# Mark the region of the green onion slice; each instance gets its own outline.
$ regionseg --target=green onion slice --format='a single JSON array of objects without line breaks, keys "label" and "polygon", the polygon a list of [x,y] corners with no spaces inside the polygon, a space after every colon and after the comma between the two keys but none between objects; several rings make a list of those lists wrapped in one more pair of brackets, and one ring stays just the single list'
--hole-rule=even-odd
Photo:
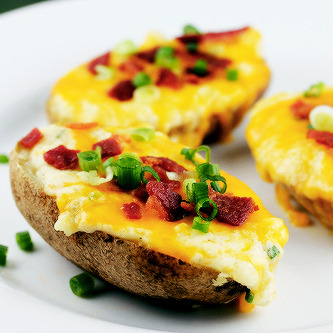
[{"label": "green onion slice", "polygon": [[205,145],[202,145],[195,149],[195,153],[201,151],[207,152],[206,153],[206,162],[209,163],[210,161],[210,155],[211,151],[209,147]]},{"label": "green onion slice", "polygon": [[174,69],[178,67],[179,65],[179,61],[174,55],[174,49],[173,47],[165,46],[166,47],[161,47],[157,50],[155,58],[155,62],[157,66],[166,68],[170,69]]},{"label": "green onion slice", "polygon": [[205,181],[208,179],[210,179],[210,177],[215,176],[220,174],[219,165],[217,164],[213,164],[208,162],[200,164],[196,168],[197,174],[201,181]]},{"label": "green onion slice", "polygon": [[7,257],[8,247],[3,245],[0,245],[0,266],[5,266],[7,261]]},{"label": "green onion slice", "polygon": [[[217,214],[218,211],[217,206],[215,202],[208,198],[203,198],[205,199],[201,199],[198,203],[197,201],[195,208],[196,212],[202,219],[206,221],[210,221],[214,219]],[[213,210],[211,214],[207,217],[202,216],[200,210],[202,208],[206,208],[210,206],[210,204],[213,208]],[[199,184],[201,184],[200,182]]]},{"label": "green onion slice", "polygon": [[4,154],[0,154],[0,163],[5,164],[9,162],[9,158],[8,156]]},{"label": "green onion slice", "polygon": [[132,81],[134,85],[136,88],[144,86],[149,85],[153,82],[152,81],[150,77],[147,73],[143,72],[138,72],[140,73],[136,74]]},{"label": "green onion slice", "polygon": [[84,272],[71,278],[70,281],[70,287],[73,293],[77,296],[84,296],[89,294],[94,290],[95,284],[94,278],[88,273]]},{"label": "green onion slice", "polygon": [[138,141],[148,142],[154,139],[155,135],[155,130],[150,128],[138,128],[131,131],[131,136],[133,140]]},{"label": "green onion slice", "polygon": [[200,32],[195,26],[188,24],[189,25],[185,25],[183,29],[183,34],[186,35],[193,35],[200,34]]},{"label": "green onion slice", "polygon": [[206,153],[206,162],[209,163],[210,161],[210,149],[208,146],[204,145],[202,145],[195,149],[188,148],[184,148],[181,150],[181,154],[184,155],[185,158],[189,160],[197,166],[200,164],[194,160],[196,152],[205,151]]},{"label": "green onion slice", "polygon": [[323,82],[319,82],[319,83],[312,85],[309,89],[304,92],[304,96],[307,97],[318,97],[320,96],[322,92],[325,87],[325,84]]},{"label": "green onion slice", "polygon": [[238,79],[238,70],[236,69],[228,69],[227,67],[226,72],[226,76],[227,80],[232,81],[237,81]]},{"label": "green onion slice", "polygon": [[20,232],[16,233],[16,241],[21,250],[26,251],[32,251],[33,249],[33,243],[31,239],[30,235],[28,231],[22,231],[24,232]]},{"label": "green onion slice", "polygon": [[245,297],[246,302],[251,304],[253,302],[254,296],[251,292],[250,290],[247,290]]},{"label": "green onion slice", "polygon": [[[202,182],[196,183],[196,182],[192,184],[192,185],[194,196],[195,201],[197,204],[200,200],[208,198],[209,194],[208,186],[206,182]],[[209,205],[208,203],[208,205],[207,208]]]},{"label": "green onion slice", "polygon": [[96,151],[88,151],[82,152],[77,154],[80,168],[84,171],[96,170],[100,167],[102,163],[101,156],[101,147],[97,147]]},{"label": "green onion slice", "polygon": [[146,172],[150,173],[158,182],[160,182],[160,178],[158,174],[152,167],[148,166],[143,166],[141,170],[141,172],[140,177],[143,184],[147,184],[148,182],[148,181],[144,176]]},{"label": "green onion slice", "polygon": [[333,132],[333,107],[326,105],[320,105],[316,107],[310,112],[309,117],[310,123],[313,128],[320,131],[324,131]]},{"label": "green onion slice", "polygon": [[207,74],[207,70],[208,66],[207,61],[203,59],[200,59],[196,61],[192,70],[193,73],[201,77],[206,75]]},{"label": "green onion slice", "polygon": [[194,163],[195,163],[194,160],[194,156],[195,152],[194,149],[188,148],[183,148],[181,151],[181,155],[184,155],[185,158],[193,162]]},{"label": "green onion slice", "polygon": [[192,228],[200,231],[204,233],[207,233],[209,229],[210,223],[210,221],[204,221],[199,217],[194,217],[193,222],[193,224]]},{"label": "green onion slice", "polygon": [[190,42],[186,44],[187,51],[190,53],[193,53],[197,52],[198,48],[198,43],[194,42]]},{"label": "green onion slice", "polygon": [[104,80],[108,80],[112,79],[115,74],[115,69],[107,66],[101,65],[96,65],[95,68],[96,73],[97,73],[95,77],[97,77],[95,78],[102,81]]},{"label": "green onion slice", "polygon": [[197,181],[193,178],[188,178],[183,181],[183,188],[185,192],[187,197],[187,201],[191,202],[195,202],[195,198],[193,184],[197,183],[195,182]]},{"label": "green onion slice", "polygon": [[113,52],[119,55],[124,56],[128,56],[133,54],[137,52],[138,50],[137,46],[135,45],[133,41],[129,40],[125,40],[116,46],[113,50]]},{"label": "green onion slice", "polygon": [[273,259],[280,254],[280,252],[278,248],[274,245],[272,247],[267,249],[267,253],[270,259]]},{"label": "green onion slice", "polygon": [[116,163],[117,171],[116,170],[117,175],[117,179],[118,185],[122,188],[126,190],[131,190],[135,189],[139,187],[141,183],[141,177],[140,179],[141,171],[141,167],[142,163],[140,159],[133,154],[127,153],[121,155],[118,159]]}]

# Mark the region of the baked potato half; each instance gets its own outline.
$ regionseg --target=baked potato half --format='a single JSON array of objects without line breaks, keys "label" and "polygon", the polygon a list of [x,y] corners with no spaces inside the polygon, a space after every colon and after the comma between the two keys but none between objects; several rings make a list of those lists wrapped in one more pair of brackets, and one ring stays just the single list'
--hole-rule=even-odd
[{"label": "baked potato half", "polygon": [[156,33],[149,34],[143,45],[138,48],[129,41],[122,43],[109,52],[72,70],[55,84],[47,104],[47,110],[50,121],[55,123],[78,122],[97,122],[103,126],[150,126],[167,134],[171,139],[193,147],[200,145],[204,140],[212,142],[225,140],[240,121],[247,110],[264,92],[269,84],[270,72],[259,52],[260,34],[253,28],[243,28],[238,30],[216,33],[191,33],[169,41]]},{"label": "baked potato half", "polygon": [[[72,124],[67,127],[52,125],[40,131],[36,129],[18,143],[10,157],[10,173],[13,194],[19,210],[36,231],[54,248],[66,258],[82,268],[124,290],[147,297],[196,303],[227,303],[247,291],[249,301],[259,305],[267,305],[275,295],[274,272],[288,237],[288,233],[282,221],[270,215],[256,195],[243,183],[222,171],[218,171],[217,183],[223,188],[223,178],[228,185],[225,193],[218,187],[212,188],[210,181],[199,177],[198,166],[205,164],[202,158],[193,154],[191,160],[184,158],[184,146],[171,142],[165,134],[150,132],[149,136],[141,137],[138,132],[99,128],[94,124]],[[127,173],[123,178],[124,160],[140,164],[142,183]],[[92,153],[101,157],[103,161],[88,171],[78,151]],[[199,184],[205,188],[210,207],[197,200],[205,192],[192,190],[196,199],[192,200],[186,182]],[[192,229],[199,214],[209,222],[209,230],[201,229],[202,221],[199,217],[200,230]]]}]

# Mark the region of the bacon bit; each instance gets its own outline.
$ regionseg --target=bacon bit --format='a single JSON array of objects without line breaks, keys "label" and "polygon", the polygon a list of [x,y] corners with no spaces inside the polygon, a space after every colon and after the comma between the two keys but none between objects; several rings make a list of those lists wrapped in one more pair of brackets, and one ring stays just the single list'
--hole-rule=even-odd
[{"label": "bacon bit", "polygon": [[134,196],[138,199],[143,202],[146,202],[148,200],[149,196],[149,195],[146,189],[146,185],[142,183],[134,192]]},{"label": "bacon bit", "polygon": [[50,165],[58,169],[62,170],[71,169],[75,169],[78,165],[78,160],[77,153],[81,152],[78,150],[71,150],[62,145],[59,146],[46,152],[43,157],[46,162]]},{"label": "bacon bit", "polygon": [[108,66],[109,64],[110,52],[107,53],[102,55],[101,56],[94,59],[89,63],[88,63],[87,67],[90,72],[94,75],[98,74],[95,68],[97,65],[101,65]]},{"label": "bacon bit", "polygon": [[218,210],[216,217],[216,219],[220,222],[226,223],[235,226],[239,226],[244,223],[248,216],[255,211],[259,210],[259,207],[255,203],[253,199],[249,197],[240,197],[234,196],[230,194],[223,195],[216,192],[210,195],[210,199],[216,203]]},{"label": "bacon bit", "polygon": [[179,79],[176,74],[175,74],[169,69],[165,68],[161,68],[159,72],[158,77],[156,84],[158,86],[163,86],[168,87],[174,89],[180,89],[182,85]]},{"label": "bacon bit", "polygon": [[30,149],[34,147],[43,137],[43,134],[36,128],[34,128],[31,132],[19,141],[19,145],[20,144],[26,148]]},{"label": "bacon bit", "polygon": [[307,138],[310,138],[314,139],[319,143],[327,146],[331,148],[333,147],[333,133],[325,131],[321,131],[310,129],[307,133]]},{"label": "bacon bit", "polygon": [[133,202],[130,202],[132,203],[122,205],[122,210],[124,211],[125,215],[128,219],[141,219],[142,217],[142,215],[140,207],[137,203]]},{"label": "bacon bit", "polygon": [[158,211],[160,217],[165,219],[169,221],[175,221],[181,219],[184,215],[184,211],[181,205],[182,199],[180,195],[169,188],[168,184],[160,182],[154,181],[150,181],[146,186],[149,197],[147,203],[148,207],[151,207]]},{"label": "bacon bit", "polygon": [[132,59],[130,59],[120,64],[119,69],[124,72],[132,76],[143,70],[143,66],[139,64]]},{"label": "bacon bit", "polygon": [[154,63],[156,54],[158,49],[158,47],[146,51],[142,51],[137,53],[136,56],[140,59],[150,63]]},{"label": "bacon bit", "polygon": [[290,108],[294,115],[299,118],[304,119],[308,119],[309,117],[310,112],[316,107],[316,105],[302,101],[303,100],[298,100],[291,105],[290,104]]},{"label": "bacon bit", "polygon": [[112,98],[116,99],[120,101],[127,101],[132,99],[135,88],[131,80],[123,80],[125,81],[121,81],[117,84],[108,92],[108,96]]},{"label": "bacon bit", "polygon": [[84,130],[93,128],[99,125],[98,124],[97,122],[92,122],[90,123],[70,123],[65,125],[65,127],[76,130]]},{"label": "bacon bit", "polygon": [[194,43],[200,43],[201,39],[202,39],[202,35],[194,34],[192,35],[183,35],[179,37],[176,38],[176,40],[177,40],[183,44]]},{"label": "bacon bit", "polygon": [[101,157],[103,158],[110,157],[118,155],[122,153],[122,148],[119,142],[120,141],[113,137],[110,138],[96,143],[92,146],[92,149],[95,150],[98,146],[101,147],[102,151],[101,152]]},{"label": "bacon bit", "polygon": [[249,27],[245,27],[243,28],[229,31],[221,32],[216,32],[206,33],[202,35],[203,40],[208,41],[212,40],[213,41],[217,39],[227,39],[235,37],[239,35],[249,29]]},{"label": "bacon bit", "polygon": [[185,77],[185,81],[191,84],[192,84],[196,85],[200,83],[200,79],[197,75],[189,73],[186,73]]}]

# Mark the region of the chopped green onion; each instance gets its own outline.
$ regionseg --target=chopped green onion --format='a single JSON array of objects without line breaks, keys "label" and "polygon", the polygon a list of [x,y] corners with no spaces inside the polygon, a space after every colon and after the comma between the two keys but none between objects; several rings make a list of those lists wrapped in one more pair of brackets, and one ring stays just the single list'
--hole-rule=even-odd
[{"label": "chopped green onion", "polygon": [[133,54],[137,52],[138,50],[137,46],[135,45],[133,41],[129,40],[126,40],[117,45],[114,49],[113,52],[119,55],[126,56],[132,55]]},{"label": "chopped green onion", "polygon": [[202,145],[195,149],[188,148],[184,148],[181,150],[181,154],[184,155],[185,158],[189,160],[197,166],[200,164],[194,160],[195,154],[197,152],[201,151],[205,151],[206,153],[206,161],[207,163],[210,162],[210,149],[208,146],[204,145]]},{"label": "chopped green onion", "polygon": [[165,47],[161,47],[157,50],[155,58],[155,62],[157,66],[166,68],[170,69],[174,69],[178,67],[179,65],[179,61],[174,55],[174,48],[167,46]]},{"label": "chopped green onion", "polygon": [[199,217],[194,217],[193,221],[193,225],[192,228],[200,231],[204,233],[207,233],[209,229],[210,221],[204,221]]},{"label": "chopped green onion", "polygon": [[238,79],[238,70],[236,69],[228,69],[227,67],[226,72],[226,76],[227,80],[232,81],[237,81]]},{"label": "chopped green onion", "polygon": [[3,245],[0,245],[0,266],[5,266],[7,261],[7,257],[8,247]]},{"label": "chopped green onion", "polygon": [[197,28],[192,25],[188,24],[189,25],[185,25],[183,29],[183,34],[186,35],[195,35],[200,34],[200,32]]},{"label": "chopped green onion", "polygon": [[208,66],[207,61],[203,59],[200,59],[196,61],[192,70],[192,72],[196,75],[200,77],[206,76],[207,74],[207,70]]},{"label": "chopped green onion", "polygon": [[223,192],[224,194],[227,188],[227,185],[225,181],[223,183],[223,187],[222,189],[217,181],[213,181],[212,183],[211,181],[211,186],[213,190],[223,194]]},{"label": "chopped green onion", "polygon": [[20,232],[16,233],[16,241],[21,250],[26,251],[32,251],[33,249],[33,243],[31,239],[30,235],[28,231],[23,231],[25,232]]},{"label": "chopped green onion", "polygon": [[158,182],[160,182],[160,178],[158,174],[152,167],[148,166],[143,166],[141,170],[141,172],[140,177],[143,184],[147,184],[148,182],[148,181],[144,176],[145,173],[147,172],[151,174]]},{"label": "chopped green onion", "polygon": [[[217,214],[218,211],[216,203],[212,200],[207,197],[207,198],[202,199],[198,202],[196,204],[195,208],[196,212],[202,219],[206,221],[210,221],[214,219]],[[207,217],[202,216],[200,212],[200,209],[209,207],[211,205],[213,208],[213,210],[211,214]],[[203,183],[199,183],[197,184],[201,184]]]},{"label": "chopped green onion", "polygon": [[140,73],[136,74],[132,81],[134,85],[136,88],[144,86],[149,85],[153,82],[152,81],[150,77],[147,73],[143,72],[138,72]]},{"label": "chopped green onion", "polygon": [[246,302],[251,304],[253,302],[254,296],[251,292],[250,290],[247,290],[245,297]]},{"label": "chopped green onion", "polygon": [[312,85],[309,89],[304,92],[304,96],[307,97],[318,97],[320,96],[322,92],[325,87],[325,84],[323,82],[319,82],[319,83]]},{"label": "chopped green onion", "polygon": [[95,68],[96,73],[97,73],[95,77],[99,80],[108,80],[112,79],[115,74],[115,69],[107,66],[101,65],[96,65]]},{"label": "chopped green onion", "polygon": [[208,186],[206,182],[200,182],[198,183],[196,182],[192,184],[192,188],[193,188],[195,202],[198,203],[200,200],[208,198],[209,194]]},{"label": "chopped green onion", "polygon": [[188,148],[183,148],[181,151],[181,155],[184,155],[185,158],[193,162],[194,164],[194,160],[193,160],[195,152],[194,149]]},{"label": "chopped green onion", "polygon": [[324,131],[333,132],[333,107],[326,105],[320,105],[318,106],[317,106],[310,112],[309,117],[310,123],[313,128],[320,131]]},{"label": "chopped green onion", "polygon": [[100,185],[104,183],[108,182],[112,180],[114,175],[113,170],[114,169],[110,166],[104,169],[105,174],[106,172],[106,177],[99,177],[97,173],[97,170],[90,170],[89,173],[88,177],[88,181],[90,185]]},{"label": "chopped green onion", "polygon": [[140,87],[135,89],[134,94],[134,99],[139,102],[147,103],[152,102],[156,100],[160,97],[160,90],[158,87],[151,85],[146,86]]},{"label": "chopped green onion", "polygon": [[211,151],[209,147],[205,145],[202,145],[195,149],[194,153],[195,151],[195,153],[201,151],[205,151],[206,153],[206,161],[207,163],[210,162],[210,153]]},{"label": "chopped green onion", "polygon": [[280,254],[280,252],[278,248],[275,245],[273,246],[272,247],[267,249],[267,253],[270,259],[273,259]]},{"label": "chopped green onion", "polygon": [[314,127],[310,124],[306,127],[310,130],[314,129]]},{"label": "chopped green onion", "polygon": [[119,186],[124,189],[128,190],[132,190],[137,188],[140,186],[141,182],[140,176],[141,172],[141,161],[133,154],[122,154],[118,159],[116,163],[117,169],[117,181]]},{"label": "chopped green onion", "polygon": [[197,170],[198,177],[199,177],[201,181],[205,181],[209,179],[210,179],[211,176],[215,176],[220,174],[219,166],[218,164],[214,164],[207,162],[205,163],[203,163],[197,166],[196,170]]},{"label": "chopped green onion", "polygon": [[88,273],[84,272],[71,278],[70,281],[70,287],[73,293],[77,296],[84,296],[89,294],[94,290],[95,284],[94,278]]},{"label": "chopped green onion", "polygon": [[184,191],[186,192],[187,200],[187,201],[191,202],[195,202],[194,189],[192,185],[197,182],[196,181],[194,178],[189,178],[184,180],[183,185]]},{"label": "chopped green onion", "polygon": [[114,167],[116,164],[115,159],[112,157],[108,158],[108,159],[104,161],[103,166],[105,170],[108,167]]},{"label": "chopped green onion", "polygon": [[196,42],[188,42],[186,45],[187,51],[190,53],[196,53],[198,49],[198,43]]},{"label": "chopped green onion", "polygon": [[4,154],[0,154],[0,163],[1,163],[5,164],[9,162],[9,157],[8,156]]},{"label": "chopped green onion", "polygon": [[148,142],[154,139],[155,134],[155,130],[150,128],[138,128],[131,131],[131,136],[133,140],[137,141],[141,141]]},{"label": "chopped green onion", "polygon": [[102,163],[101,158],[101,149],[102,148],[98,147],[99,149],[95,151],[88,151],[82,152],[77,154],[80,168],[84,171],[96,170],[100,167]]}]

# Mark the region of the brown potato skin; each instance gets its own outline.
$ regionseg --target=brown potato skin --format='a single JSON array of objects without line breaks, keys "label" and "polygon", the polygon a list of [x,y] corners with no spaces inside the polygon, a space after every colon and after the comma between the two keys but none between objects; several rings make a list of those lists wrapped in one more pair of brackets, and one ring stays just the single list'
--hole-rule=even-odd
[{"label": "brown potato skin", "polygon": [[129,292],[142,296],[173,301],[182,301],[199,304],[217,304],[230,302],[248,289],[232,279],[220,287],[216,287],[211,283],[219,274],[216,270],[191,265],[176,258],[139,245],[135,242],[118,238],[99,231],[90,234],[82,232],[76,233],[68,237],[63,233],[55,230],[54,225],[59,215],[59,211],[54,198],[46,195],[29,168],[28,163],[20,159],[20,149],[18,146],[10,155],[10,176],[13,195],[19,210],[33,228],[58,252],[76,265],[114,285]]}]

